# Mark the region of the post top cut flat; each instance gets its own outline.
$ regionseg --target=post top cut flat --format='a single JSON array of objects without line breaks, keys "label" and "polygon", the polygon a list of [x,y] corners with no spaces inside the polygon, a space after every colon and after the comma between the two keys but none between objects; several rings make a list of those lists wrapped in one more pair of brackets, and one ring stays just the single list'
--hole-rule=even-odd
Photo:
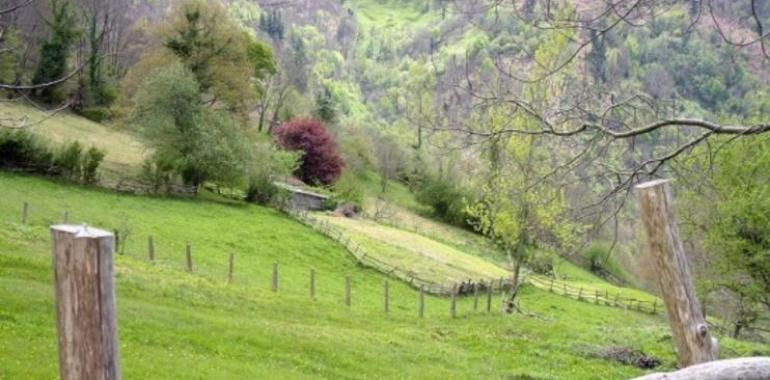
[{"label": "post top cut flat", "polygon": [[670,180],[668,179],[658,179],[656,180],[648,181],[635,186],[636,189],[643,189],[657,186],[666,183],[670,182]]},{"label": "post top cut flat", "polygon": [[70,233],[75,234],[75,238],[98,238],[105,237],[114,235],[110,232],[106,231],[83,224],[75,225],[77,224],[61,224],[57,225],[51,225],[51,230]]}]

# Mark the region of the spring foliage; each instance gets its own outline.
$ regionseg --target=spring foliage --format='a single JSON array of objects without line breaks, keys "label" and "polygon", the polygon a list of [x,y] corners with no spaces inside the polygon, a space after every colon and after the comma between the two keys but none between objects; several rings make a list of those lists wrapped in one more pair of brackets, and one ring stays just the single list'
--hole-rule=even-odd
[{"label": "spring foliage", "polygon": [[274,132],[278,145],[289,151],[302,151],[301,163],[295,173],[302,181],[311,184],[330,185],[334,183],[341,174],[345,164],[340,155],[333,137],[326,129],[321,122],[315,120],[301,118],[293,120],[282,125]]}]

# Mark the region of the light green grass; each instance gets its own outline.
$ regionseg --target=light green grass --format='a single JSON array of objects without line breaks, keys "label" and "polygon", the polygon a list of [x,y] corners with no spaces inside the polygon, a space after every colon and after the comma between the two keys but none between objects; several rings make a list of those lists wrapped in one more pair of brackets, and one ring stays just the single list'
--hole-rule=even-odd
[{"label": "light green grass", "polygon": [[96,123],[65,111],[60,112],[52,117],[47,113],[25,105],[14,103],[0,103],[0,120],[5,118],[16,120],[26,117],[28,123],[32,124],[31,132],[43,137],[51,143],[57,145],[74,141],[78,141],[86,147],[95,146],[107,152],[100,170],[103,179],[109,182],[119,178],[131,177],[139,173],[140,165],[149,152],[138,138],[127,132]]},{"label": "light green grass", "polygon": [[[576,302],[527,287],[520,300],[528,315],[500,316],[496,295],[492,315],[472,311],[472,299],[460,299],[458,320],[449,319],[446,299],[428,297],[426,319],[416,319],[416,292],[391,279],[391,316],[382,314],[382,275],[356,266],[345,251],[334,242],[270,209],[198,200],[182,200],[126,196],[69,186],[35,178],[0,173],[0,298],[0,379],[48,379],[57,377],[57,363],[48,224],[59,219],[62,211],[69,208],[71,218],[104,228],[131,228],[125,255],[116,257],[117,297],[121,360],[124,378],[178,379],[183,378],[400,378],[428,379],[512,378],[523,375],[546,379],[628,378],[644,371],[595,357],[592,353],[610,345],[629,345],[662,357],[669,368],[673,362],[670,338],[663,318]],[[728,356],[768,350],[764,347],[724,340],[723,347]],[[184,241],[192,241],[196,274],[183,273]],[[318,299],[312,302],[307,295],[308,269],[314,267],[318,274]],[[148,263],[145,259],[146,235],[152,233],[157,243],[157,264]],[[280,291],[276,295],[269,290],[271,263],[280,262]],[[228,253],[236,252],[235,284],[224,284]],[[353,282],[353,306],[348,310],[343,303],[344,275],[350,275]],[[26,200],[30,205],[30,224],[22,227],[19,222],[21,203]]]},{"label": "light green grass", "polygon": [[407,27],[411,28],[417,26],[429,26],[431,22],[440,21],[440,14],[437,12],[426,11],[430,2],[409,0],[350,0],[356,13],[358,21],[368,27],[375,27],[387,29],[399,29]]},{"label": "light green grass", "polygon": [[454,283],[470,280],[489,279],[495,279],[509,276],[508,271],[492,263],[421,235],[366,220],[341,217],[318,215],[317,217],[340,229],[357,243],[361,245],[367,253],[388,264],[412,272],[415,277],[452,287]]}]

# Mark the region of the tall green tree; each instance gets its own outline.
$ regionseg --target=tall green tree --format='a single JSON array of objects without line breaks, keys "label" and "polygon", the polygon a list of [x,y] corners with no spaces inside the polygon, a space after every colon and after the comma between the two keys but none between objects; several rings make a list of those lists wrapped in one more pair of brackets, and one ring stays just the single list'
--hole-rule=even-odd
[{"label": "tall green tree", "polygon": [[149,145],[153,147],[156,161],[173,168],[182,178],[185,183],[196,187],[206,181],[213,181],[226,184],[235,184],[242,178],[245,171],[245,160],[248,156],[248,147],[234,120],[227,112],[214,110],[201,103],[201,90],[195,76],[186,66],[178,62],[158,69],[152,73],[140,87],[136,95],[133,122],[138,125]]},{"label": "tall green tree", "polygon": [[[77,19],[68,0],[50,0],[51,18],[44,21],[50,30],[50,36],[41,46],[38,65],[32,80],[33,85],[44,84],[54,82],[64,77],[67,73],[69,57],[73,46],[80,34],[77,25]],[[39,100],[47,103],[62,102],[67,96],[62,90],[63,84],[41,87],[32,94]]]}]

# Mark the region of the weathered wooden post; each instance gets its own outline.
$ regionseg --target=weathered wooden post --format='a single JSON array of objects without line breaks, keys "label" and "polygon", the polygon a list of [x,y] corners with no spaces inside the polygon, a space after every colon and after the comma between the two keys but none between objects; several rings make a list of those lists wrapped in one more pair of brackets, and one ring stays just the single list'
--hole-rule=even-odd
[{"label": "weathered wooden post", "polygon": [[389,285],[387,280],[385,280],[384,283],[384,310],[385,314],[389,314]]},{"label": "weathered wooden post", "polygon": [[493,282],[494,281],[490,280],[487,287],[487,296],[486,309],[487,313],[491,312],[492,294],[492,288]]},{"label": "weathered wooden post", "polygon": [[115,253],[119,253],[120,245],[120,237],[119,232],[116,228],[114,231],[114,251]]},{"label": "weathered wooden post", "polygon": [[114,238],[111,233],[86,226],[68,225],[52,225],[54,282],[56,303],[60,376],[62,380],[94,379],[103,380],[113,380],[120,379],[113,264],[113,250]]},{"label": "weathered wooden post", "polygon": [[22,224],[27,224],[28,214],[28,202],[24,201],[26,202],[23,202],[22,212],[22,216],[21,220]]},{"label": "weathered wooden post", "polygon": [[424,316],[424,286],[420,285],[419,297],[419,301],[418,314],[419,318],[423,318]]},{"label": "weathered wooden post", "polygon": [[637,194],[642,220],[647,236],[649,251],[654,260],[659,287],[663,296],[676,346],[679,368],[718,359],[718,347],[715,339],[710,336],[708,327],[702,314],[700,305],[697,299],[689,266],[680,237],[674,214],[673,201],[668,180],[655,180],[636,186]]},{"label": "weathered wooden post", "polygon": [[152,235],[148,236],[148,257],[151,262],[154,262],[155,256],[155,251],[154,240],[152,236],[150,236]]},{"label": "weathered wooden post", "polygon": [[186,268],[189,273],[192,273],[193,271],[192,253],[191,244],[187,241],[186,248]]},{"label": "weathered wooden post", "polygon": [[348,308],[351,304],[351,281],[349,276],[345,276],[345,303]]},{"label": "weathered wooden post", "polygon": [[554,279],[552,276],[550,279],[549,292],[553,292],[553,287]]},{"label": "weathered wooden post", "polygon": [[473,285],[473,293],[474,297],[473,310],[476,311],[477,311],[478,307],[478,298],[479,294],[478,289],[478,285],[479,284],[475,283]]},{"label": "weathered wooden post", "polygon": [[228,276],[228,283],[232,283],[233,278],[234,264],[234,253],[230,253],[229,257]]},{"label": "weathered wooden post", "polygon": [[450,317],[455,318],[456,318],[456,302],[457,288],[457,284],[454,284],[451,291]]},{"label": "weathered wooden post", "polygon": [[68,222],[69,217],[69,213],[66,209],[63,214],[63,224],[67,224],[69,221]]},{"label": "weathered wooden post", "polygon": [[577,298],[579,301],[583,299],[582,298],[583,289],[582,287],[579,289],[578,298]]},{"label": "weathered wooden post", "polygon": [[309,285],[310,291],[310,295],[311,299],[315,299],[315,270],[311,268],[310,273],[310,287]]},{"label": "weathered wooden post", "polygon": [[271,288],[273,292],[277,292],[279,284],[277,283],[279,282],[278,275],[278,264],[276,261],[273,265],[272,273]]}]

